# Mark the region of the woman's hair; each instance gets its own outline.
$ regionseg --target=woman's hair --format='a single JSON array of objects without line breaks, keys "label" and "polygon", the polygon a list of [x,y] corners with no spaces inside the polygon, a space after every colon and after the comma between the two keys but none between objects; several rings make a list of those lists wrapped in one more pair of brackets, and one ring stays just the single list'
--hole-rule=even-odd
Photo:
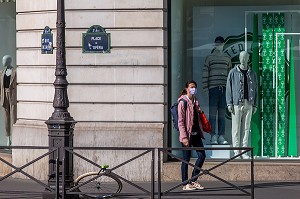
[{"label": "woman's hair", "polygon": [[181,92],[179,96],[179,97],[183,95],[186,95],[187,94],[186,89],[187,87],[188,89],[189,84],[195,84],[196,88],[197,87],[197,83],[193,80],[189,80],[191,81],[187,81],[185,85],[185,87]]}]

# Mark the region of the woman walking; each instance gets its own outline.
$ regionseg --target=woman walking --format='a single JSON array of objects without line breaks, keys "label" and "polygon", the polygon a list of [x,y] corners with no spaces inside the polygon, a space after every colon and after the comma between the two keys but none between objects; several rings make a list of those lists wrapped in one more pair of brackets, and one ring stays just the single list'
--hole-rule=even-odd
[{"label": "woman walking", "polygon": [[[202,137],[204,139],[203,133],[200,127],[199,112],[201,111],[200,108],[199,103],[196,97],[197,87],[197,83],[192,80],[186,83],[185,87],[181,93],[180,97],[178,99],[178,125],[180,133],[180,137],[179,137],[181,144],[182,142],[182,147],[203,147]],[[200,185],[197,181],[198,177],[194,177],[200,174],[200,170],[194,168],[192,174],[192,180],[188,182],[188,164],[182,162],[181,169],[182,176],[183,190],[187,190],[204,189],[204,187]],[[195,165],[200,168],[202,167],[205,160],[206,155],[204,150],[196,150],[198,158],[197,159]],[[183,160],[189,162],[191,157],[191,150],[183,150]]]}]

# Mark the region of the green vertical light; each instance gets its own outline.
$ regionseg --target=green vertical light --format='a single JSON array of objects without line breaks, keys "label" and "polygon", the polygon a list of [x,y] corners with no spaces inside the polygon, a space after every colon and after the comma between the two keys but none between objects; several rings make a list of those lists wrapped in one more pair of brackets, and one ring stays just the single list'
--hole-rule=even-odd
[{"label": "green vertical light", "polygon": [[[278,81],[277,90],[277,101],[276,101],[278,105],[278,126],[274,128],[278,128],[277,135],[277,144],[276,142],[277,150],[277,155],[283,157],[287,155],[287,151],[286,144],[287,143],[286,134],[285,127],[286,129],[286,121],[285,94],[285,84],[286,80],[285,73],[285,39],[283,34],[279,34],[277,40],[277,61],[278,65],[277,72],[278,70],[277,77]],[[275,13],[274,16],[274,34],[279,33],[284,33],[285,31],[285,17],[283,13]]]},{"label": "green vertical light", "polygon": [[262,75],[263,107],[263,114],[262,112],[263,120],[263,155],[266,156],[271,156],[271,157],[275,155],[275,146],[274,139],[275,141],[274,125],[275,121],[274,120],[274,112],[275,106],[274,101],[275,101],[274,97],[273,80],[273,61],[274,53],[273,49],[274,37],[273,23],[274,19],[273,14],[264,13],[262,16],[262,23],[263,27],[262,31],[263,37],[262,43],[263,47],[262,56]]},{"label": "green vertical light", "polygon": [[296,120],[297,122],[296,105],[295,87],[295,83],[294,64],[294,52],[292,46],[293,48],[293,42],[291,38],[290,57],[290,77],[289,81],[290,89],[289,108],[289,127],[288,146],[288,155],[291,156],[297,156],[297,135]]},{"label": "green vertical light", "polygon": [[261,97],[260,80],[259,59],[259,49],[258,28],[258,15],[254,13],[253,18],[253,34],[252,55],[252,68],[255,72],[257,76],[258,82],[258,105],[256,113],[253,116],[251,122],[251,139],[252,147],[254,147],[254,155],[260,155],[261,153]]}]

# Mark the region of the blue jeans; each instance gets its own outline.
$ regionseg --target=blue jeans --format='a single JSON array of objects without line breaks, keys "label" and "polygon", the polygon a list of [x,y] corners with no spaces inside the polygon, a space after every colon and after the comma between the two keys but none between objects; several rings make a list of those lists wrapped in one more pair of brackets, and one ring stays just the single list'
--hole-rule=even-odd
[{"label": "blue jeans", "polygon": [[[189,147],[193,146],[194,147],[203,147],[203,143],[201,137],[198,132],[198,134],[196,135],[191,135],[190,140],[190,145]],[[206,155],[204,150],[196,150],[198,158],[197,159],[195,165],[199,167],[201,169],[205,160]],[[182,162],[181,168],[182,178],[182,182],[188,180],[188,164]],[[189,162],[191,157],[191,150],[183,150],[183,160]],[[201,171],[195,168],[194,168],[192,173],[192,177],[193,177],[199,174],[200,172]],[[191,181],[194,182],[199,178],[196,178]],[[182,143],[182,147],[186,147],[183,145]]]},{"label": "blue jeans", "polygon": [[216,87],[209,89],[209,122],[211,123],[212,129],[211,136],[216,135],[216,117],[218,117],[218,134],[220,135],[224,135],[225,133],[225,120],[226,100],[226,88],[221,86],[217,87]]}]

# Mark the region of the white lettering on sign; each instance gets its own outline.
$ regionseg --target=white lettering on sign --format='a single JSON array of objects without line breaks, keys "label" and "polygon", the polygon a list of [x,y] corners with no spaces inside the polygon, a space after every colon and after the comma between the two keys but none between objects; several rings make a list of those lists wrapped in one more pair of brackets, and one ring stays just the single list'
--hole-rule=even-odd
[{"label": "white lettering on sign", "polygon": [[91,37],[92,42],[93,40],[96,41],[94,40],[98,41],[101,40],[101,37]]},{"label": "white lettering on sign", "polygon": [[103,46],[92,46],[93,50],[103,50]]},{"label": "white lettering on sign", "polygon": [[100,29],[97,29],[93,28],[92,31],[92,32],[96,33],[94,32],[100,32]]},{"label": "white lettering on sign", "polygon": [[[244,47],[244,42],[242,41],[238,42],[232,44],[226,48],[223,52],[232,58],[238,56],[240,52],[245,50]],[[248,41],[247,43],[247,47],[248,47],[247,51],[251,53],[252,52],[251,45],[252,42]]]}]

